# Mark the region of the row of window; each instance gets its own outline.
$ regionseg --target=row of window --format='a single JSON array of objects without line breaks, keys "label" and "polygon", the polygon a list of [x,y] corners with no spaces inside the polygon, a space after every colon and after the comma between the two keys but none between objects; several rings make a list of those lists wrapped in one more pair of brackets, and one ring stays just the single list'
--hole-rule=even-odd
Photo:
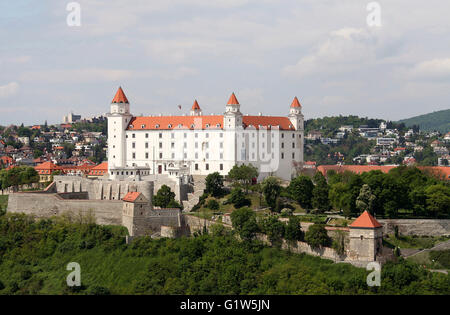
[{"label": "row of window", "polygon": [[[149,159],[149,153],[147,152],[145,152],[145,159]],[[195,159],[199,159],[199,155],[198,152],[195,152]],[[132,154],[132,159],[136,159],[136,154],[134,151]],[[161,151],[159,154],[159,159],[163,159],[163,154]],[[205,159],[209,159],[209,152],[205,153]],[[219,159],[223,159],[223,154],[221,151],[219,154]],[[175,159],[175,153],[171,153],[171,159]],[[187,159],[187,153],[185,152],[183,156],[184,156],[184,159]],[[113,156],[114,158],[116,157],[114,156]]]}]

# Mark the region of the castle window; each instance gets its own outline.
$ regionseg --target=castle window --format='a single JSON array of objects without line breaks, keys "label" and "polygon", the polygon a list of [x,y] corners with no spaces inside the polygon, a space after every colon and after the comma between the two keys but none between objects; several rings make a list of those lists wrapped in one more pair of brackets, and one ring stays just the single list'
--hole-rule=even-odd
[{"label": "castle window", "polygon": [[209,133],[206,133],[206,138],[209,138]]},{"label": "castle window", "polygon": [[195,124],[191,124],[191,128],[194,128],[195,126]]},{"label": "castle window", "polygon": [[149,152],[145,153],[145,158],[148,159],[149,157],[149,153],[147,153]]},{"label": "castle window", "polygon": [[206,163],[205,168],[207,170],[209,170],[209,165],[210,164]]},{"label": "castle window", "polygon": [[292,143],[292,148],[295,148],[295,142]]},{"label": "castle window", "polygon": [[282,133],[281,136],[281,138],[284,138],[284,133]]},{"label": "castle window", "polygon": [[195,170],[198,170],[198,164],[195,164]]},{"label": "castle window", "polygon": [[[156,123],[155,128],[159,128],[160,126],[161,125],[157,124]],[[161,134],[160,133],[160,135],[161,135]]]},{"label": "castle window", "polygon": [[284,153],[281,153],[281,159],[284,159]]},{"label": "castle window", "polygon": [[172,124],[169,124],[168,127],[169,129],[172,128]]},{"label": "castle window", "polygon": [[149,143],[147,141],[145,144],[145,148],[148,148],[149,147]]},{"label": "castle window", "polygon": [[135,134],[133,132],[132,137],[133,138],[135,138]]},{"label": "castle window", "polygon": [[134,150],[135,146],[135,142],[132,142],[132,147]]},{"label": "castle window", "polygon": [[222,172],[223,168],[223,164],[220,164],[220,169]]},{"label": "castle window", "polygon": [[360,235],[360,240],[363,240],[363,235]]},{"label": "castle window", "polygon": [[182,124],[180,124],[179,123],[178,128],[182,128]]},{"label": "castle window", "polygon": [[133,129],[135,127],[132,125],[130,125],[130,129]]},{"label": "castle window", "polygon": [[216,127],[219,128],[220,128],[220,124],[217,124]]},{"label": "castle window", "polygon": [[144,124],[142,124],[141,127],[143,129],[147,126]]},{"label": "castle window", "polygon": [[145,138],[148,138],[149,136],[149,134],[147,132],[145,135]]},{"label": "castle window", "polygon": [[206,124],[206,128],[209,128],[211,126],[208,124]]},{"label": "castle window", "polygon": [[173,141],[171,144],[171,148],[173,149],[175,144]]},{"label": "castle window", "polygon": [[292,153],[292,159],[295,159],[295,153]]},{"label": "castle window", "polygon": [[292,134],[292,138],[295,138],[295,134]]},{"label": "castle window", "polygon": [[162,146],[162,142],[159,143],[159,147],[161,150]]},{"label": "castle window", "polygon": [[223,133],[220,133],[220,138],[223,138]]},{"label": "castle window", "polygon": [[184,138],[187,138],[187,133],[184,133]]},{"label": "castle window", "polygon": [[163,158],[163,154],[161,153],[159,153],[159,158],[162,159]]}]

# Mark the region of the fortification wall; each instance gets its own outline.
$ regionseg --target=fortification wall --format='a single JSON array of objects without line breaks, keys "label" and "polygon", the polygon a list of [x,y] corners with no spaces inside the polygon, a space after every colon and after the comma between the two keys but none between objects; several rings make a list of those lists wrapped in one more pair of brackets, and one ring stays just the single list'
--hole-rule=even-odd
[{"label": "fortification wall", "polygon": [[63,199],[58,194],[52,193],[20,193],[10,194],[9,196],[7,212],[18,213],[24,213],[29,215],[33,215],[38,218],[46,218],[66,214],[78,215],[79,214],[86,215],[93,214],[97,224],[112,225],[122,225],[122,201],[102,200],[85,200]]},{"label": "fortification wall", "polygon": [[394,226],[398,226],[400,234],[405,235],[420,235],[433,236],[450,235],[450,219],[377,219],[383,226],[383,234],[394,234]]},{"label": "fortification wall", "polygon": [[94,180],[76,176],[54,176],[54,182],[56,185],[56,192],[61,193],[87,192],[89,200],[120,200],[129,192],[141,192],[148,200],[153,201],[153,182],[147,181],[108,180],[102,179]]}]

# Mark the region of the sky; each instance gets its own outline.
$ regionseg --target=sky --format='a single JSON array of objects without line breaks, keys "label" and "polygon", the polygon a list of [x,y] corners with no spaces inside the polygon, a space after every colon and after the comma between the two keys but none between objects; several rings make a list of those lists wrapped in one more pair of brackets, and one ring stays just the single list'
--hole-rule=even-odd
[{"label": "sky", "polygon": [[133,115],[186,114],[196,98],[205,114],[221,114],[231,93],[235,92],[244,114],[287,115],[294,96],[298,96],[306,119],[334,115],[349,115],[396,120],[439,110],[450,108],[450,0],[378,0],[380,26],[369,25],[367,19],[374,11],[366,6],[373,1],[355,0],[118,0],[77,0],[81,10],[80,26],[69,26],[67,22],[69,1],[61,0],[0,0],[0,125],[58,123],[70,112],[87,117],[106,113],[118,87],[122,86],[129,100]]}]

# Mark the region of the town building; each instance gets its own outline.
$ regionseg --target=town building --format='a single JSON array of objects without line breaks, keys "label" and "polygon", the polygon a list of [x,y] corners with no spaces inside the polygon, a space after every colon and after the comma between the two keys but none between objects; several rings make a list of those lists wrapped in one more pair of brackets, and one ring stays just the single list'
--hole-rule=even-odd
[{"label": "town building", "polygon": [[295,171],[294,164],[303,163],[304,121],[299,100],[295,97],[290,107],[289,115],[285,117],[257,115],[259,116],[244,115],[241,111],[241,106],[234,93],[230,96],[223,115],[204,115],[197,101],[195,101],[188,116],[133,116],[130,110],[130,104],[123,90],[119,88],[111,104],[110,113],[108,113],[108,162],[109,178],[114,179],[138,178],[142,176],[158,174],[177,175],[207,175],[214,172],[226,175],[235,164],[251,164],[259,169],[261,179],[270,174],[289,181]]}]

